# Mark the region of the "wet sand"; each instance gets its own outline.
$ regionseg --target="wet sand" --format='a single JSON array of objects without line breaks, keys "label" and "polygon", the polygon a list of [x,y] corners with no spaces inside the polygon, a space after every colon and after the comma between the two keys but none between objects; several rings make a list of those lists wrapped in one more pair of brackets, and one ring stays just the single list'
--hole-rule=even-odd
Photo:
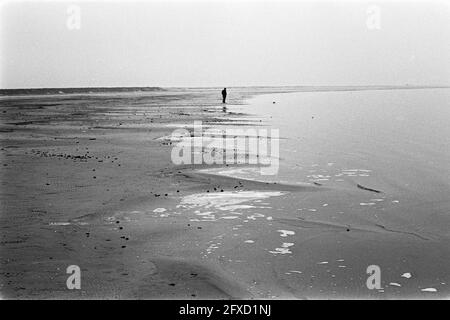
[{"label": "wet sand", "polygon": [[[176,89],[148,93],[69,94],[41,96],[2,97],[2,163],[0,269],[0,291],[3,298],[38,299],[136,299],[221,299],[238,298],[261,299],[360,298],[448,298],[450,248],[447,235],[405,228],[394,228],[390,225],[367,223],[371,211],[345,212],[345,219],[335,218],[351,203],[364,203],[389,196],[370,186],[356,184],[339,188],[303,181],[293,184],[271,183],[208,173],[212,166],[200,165],[173,165],[170,156],[173,141],[161,137],[169,136],[177,126],[192,125],[194,120],[202,120],[204,124],[242,124],[243,114],[231,111],[233,106],[243,105],[251,96],[287,90],[270,88],[256,89],[233,89],[228,110],[223,110],[216,90],[202,89],[190,90]],[[383,290],[368,290],[366,269],[371,263],[382,267]],[[70,265],[79,265],[82,273],[81,290],[68,290],[66,268]],[[246,125],[261,125],[258,118],[244,120]],[[391,210],[401,212],[402,207],[392,204]]]},{"label": "wet sand", "polygon": [[[226,115],[214,89],[174,89],[165,91],[150,92],[37,95],[2,96],[2,138],[1,241],[0,245],[1,269],[0,291],[3,298],[118,298],[229,297],[233,293],[223,292],[221,286],[232,287],[227,281],[219,281],[219,273],[197,261],[197,266],[181,259],[184,248],[178,248],[172,243],[171,236],[183,235],[194,238],[203,236],[197,225],[188,226],[180,221],[176,224],[140,217],[143,223],[124,213],[137,204],[143,203],[150,208],[158,204],[177,203],[182,196],[207,190],[210,182],[189,181],[179,174],[186,168],[175,167],[170,158],[171,144],[158,138],[171,134],[174,129],[173,125],[191,123],[195,119],[212,122],[220,121]],[[82,290],[66,289],[66,267],[74,264],[80,266],[82,274]],[[236,89],[234,97],[230,97],[229,104],[242,104],[244,98],[261,91]],[[178,276],[167,271],[175,256],[179,261],[169,268],[180,269]],[[281,89],[265,89],[261,92],[277,92]],[[162,242],[166,248],[159,250]],[[196,275],[189,274],[197,269]]]}]

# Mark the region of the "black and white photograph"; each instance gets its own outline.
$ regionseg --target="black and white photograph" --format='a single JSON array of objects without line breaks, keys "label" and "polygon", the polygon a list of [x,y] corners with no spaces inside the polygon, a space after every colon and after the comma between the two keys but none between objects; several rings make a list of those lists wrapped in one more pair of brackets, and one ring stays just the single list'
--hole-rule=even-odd
[{"label": "black and white photograph", "polygon": [[[353,1],[349,0],[276,0],[43,1],[9,1],[0,3],[0,300],[167,300],[182,306],[171,309],[181,319],[186,316],[229,319],[234,315],[271,318],[278,300],[381,300],[450,300],[450,0]],[[219,310],[207,301],[223,303]]]}]

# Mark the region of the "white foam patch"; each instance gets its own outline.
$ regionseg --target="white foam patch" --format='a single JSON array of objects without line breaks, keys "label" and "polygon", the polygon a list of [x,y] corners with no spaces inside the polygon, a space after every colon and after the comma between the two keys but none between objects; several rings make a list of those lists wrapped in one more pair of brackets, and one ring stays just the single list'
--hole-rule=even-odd
[{"label": "white foam patch", "polygon": [[64,226],[71,225],[71,223],[69,222],[50,222],[49,225],[54,226]]},{"label": "white foam patch", "polygon": [[408,279],[412,277],[411,273],[404,273],[400,276],[406,278]]},{"label": "white foam patch", "polygon": [[246,240],[243,242],[248,243],[254,243],[254,241],[252,240]]},{"label": "white foam patch", "polygon": [[285,237],[293,235],[295,235],[295,232],[294,231],[286,230],[276,230],[281,233],[280,235],[281,237]]},{"label": "white foam patch", "polygon": [[222,169],[216,172],[216,174],[231,177],[247,176],[251,175],[255,175],[259,174],[259,168],[251,167],[247,167],[249,168],[236,168],[224,170]]},{"label": "white foam patch", "polygon": [[[241,168],[225,168],[227,169],[220,168],[202,169],[197,171],[204,173],[218,175],[228,177],[240,179],[247,179],[260,182],[267,182],[257,178],[261,178],[261,167],[243,167]],[[271,163],[275,160],[279,161],[278,157],[263,156],[259,155],[258,163]],[[232,150],[231,148],[230,151],[240,154],[248,154],[247,150],[238,151],[240,150],[234,150],[234,145]]]},{"label": "white foam patch", "polygon": [[256,218],[263,218],[264,216],[263,214],[255,213],[255,214],[248,216],[247,219],[254,220],[256,220]]},{"label": "white foam patch", "polygon": [[269,251],[270,253],[275,254],[290,254],[292,253],[289,248],[293,246],[295,244],[293,243],[283,243],[281,246],[281,248],[275,248],[275,250],[273,251]]},{"label": "white foam patch", "polygon": [[389,283],[390,287],[391,286],[401,287],[401,284],[393,282]]},{"label": "white foam patch", "polygon": [[216,243],[212,243],[206,250],[207,254],[209,254],[213,252],[214,251],[219,248],[219,243],[215,244]]},{"label": "white foam patch", "polygon": [[420,290],[423,292],[437,292],[437,289],[435,288],[425,288]]},{"label": "white foam patch", "polygon": [[240,217],[237,216],[225,216],[221,217],[221,219],[236,219]]},{"label": "white foam patch", "polygon": [[155,213],[161,213],[166,211],[166,209],[164,208],[157,208],[152,211]]},{"label": "white foam patch", "polygon": [[255,206],[249,205],[230,205],[232,206],[227,206],[219,208],[219,210],[230,211],[239,210],[255,208]]},{"label": "white foam patch", "polygon": [[203,220],[204,221],[216,221],[216,216],[211,211],[205,212],[195,211],[196,215],[201,217]]},{"label": "white foam patch", "polygon": [[330,180],[328,179],[332,176],[327,175],[323,175],[316,174],[312,175],[307,175],[308,178],[313,178],[315,180],[321,180],[325,181]]},{"label": "white foam patch", "polygon": [[284,192],[274,191],[228,191],[226,192],[204,193],[193,194],[182,198],[180,205],[186,208],[195,208],[202,207],[208,209],[209,208],[226,211],[231,211],[235,210],[237,205],[241,205],[242,203],[257,200],[278,196],[285,194]]},{"label": "white foam patch", "polygon": [[196,215],[201,216],[209,216],[214,212],[208,211],[210,212],[196,212],[195,211]]},{"label": "white foam patch", "polygon": [[258,176],[260,175],[260,168],[254,167],[248,167],[246,168],[229,168],[225,170],[222,168],[205,169],[199,170],[197,171],[211,174],[215,174],[227,177],[236,178],[241,178],[241,179]]}]

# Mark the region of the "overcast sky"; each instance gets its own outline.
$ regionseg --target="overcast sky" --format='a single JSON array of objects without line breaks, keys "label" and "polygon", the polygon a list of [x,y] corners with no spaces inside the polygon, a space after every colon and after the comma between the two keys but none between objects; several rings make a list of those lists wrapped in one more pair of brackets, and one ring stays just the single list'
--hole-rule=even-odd
[{"label": "overcast sky", "polygon": [[[9,2],[1,7],[1,88],[116,86],[222,86],[269,85],[404,85],[450,85],[450,7],[447,0],[414,2],[318,2],[244,2],[240,1],[176,2],[59,2]],[[76,11],[67,10],[72,3],[80,7],[80,21],[76,17]]]}]

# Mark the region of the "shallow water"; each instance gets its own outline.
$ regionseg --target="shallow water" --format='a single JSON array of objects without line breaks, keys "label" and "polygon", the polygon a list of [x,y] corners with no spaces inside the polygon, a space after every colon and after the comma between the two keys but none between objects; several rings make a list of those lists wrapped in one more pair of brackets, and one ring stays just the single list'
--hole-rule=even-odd
[{"label": "shallow water", "polygon": [[270,127],[279,129],[281,137],[287,138],[280,141],[280,156],[283,160],[283,167],[276,178],[298,181],[299,175],[292,177],[292,173],[307,173],[312,171],[333,174],[352,174],[359,175],[376,170],[375,174],[379,176],[391,172],[389,165],[403,161],[407,161],[408,168],[424,172],[425,177],[433,173],[445,181],[450,177],[450,127],[447,122],[450,117],[450,89],[419,89],[417,90],[392,90],[329,92],[307,92],[265,95],[250,100],[249,105],[238,109],[253,114],[260,114]]},{"label": "shallow water", "polygon": [[[450,140],[450,89],[413,89],[407,90],[344,91],[338,92],[306,92],[262,95],[250,100],[249,105],[236,107],[233,111],[259,115],[270,128],[280,129],[280,167],[276,175],[270,176],[261,175],[258,170],[246,169],[224,169],[221,174],[229,176],[290,183],[315,182],[329,187],[346,190],[357,187],[367,191],[367,199],[358,203],[362,207],[369,208],[376,207],[382,210],[398,205],[399,210],[393,209],[393,216],[401,214],[416,226],[441,235],[449,235],[450,221],[448,213],[450,209]],[[382,191],[378,195],[369,191]]]}]

